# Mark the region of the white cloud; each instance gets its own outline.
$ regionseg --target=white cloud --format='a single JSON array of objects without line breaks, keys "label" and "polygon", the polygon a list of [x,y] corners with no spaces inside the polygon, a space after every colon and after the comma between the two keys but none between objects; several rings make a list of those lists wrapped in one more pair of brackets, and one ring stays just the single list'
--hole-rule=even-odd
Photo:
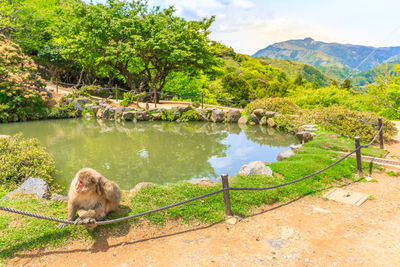
[{"label": "white cloud", "polygon": [[254,7],[255,5],[252,1],[244,0],[234,0],[233,3],[234,6],[241,8],[248,9]]}]

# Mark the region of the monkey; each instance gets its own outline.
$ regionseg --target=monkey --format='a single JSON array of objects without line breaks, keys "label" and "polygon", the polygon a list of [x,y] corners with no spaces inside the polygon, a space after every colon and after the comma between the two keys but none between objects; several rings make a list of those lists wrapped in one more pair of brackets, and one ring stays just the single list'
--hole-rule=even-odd
[{"label": "monkey", "polygon": [[[118,185],[114,182],[110,181],[94,169],[88,168],[84,168],[78,171],[71,183],[68,195],[68,220],[72,221],[78,211],[78,217],[75,222],[93,223],[104,218],[109,212],[117,211],[121,198],[121,191]],[[94,229],[96,225],[86,225],[85,227],[90,230]],[[60,224],[60,228],[66,226],[65,224]]]}]

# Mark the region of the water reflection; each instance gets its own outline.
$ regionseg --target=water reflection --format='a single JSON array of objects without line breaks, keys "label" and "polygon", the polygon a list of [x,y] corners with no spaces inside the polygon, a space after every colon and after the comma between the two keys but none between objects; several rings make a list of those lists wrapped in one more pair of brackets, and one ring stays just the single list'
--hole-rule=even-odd
[{"label": "water reflection", "polygon": [[116,181],[124,189],[129,189],[139,182],[146,181],[158,183],[171,183],[198,177],[216,178],[223,173],[234,175],[242,165],[255,160],[274,161],[278,153],[297,141],[292,135],[284,134],[275,130],[257,126],[249,127],[244,130],[235,124],[191,123],[172,123],[164,122],[118,123],[111,121],[75,119],[68,120],[53,120],[5,124],[0,124],[0,134],[14,134],[22,131],[26,137],[37,137],[41,143],[54,156],[59,172],[56,179],[60,184],[68,185],[77,170],[83,167],[93,167],[111,179]]}]

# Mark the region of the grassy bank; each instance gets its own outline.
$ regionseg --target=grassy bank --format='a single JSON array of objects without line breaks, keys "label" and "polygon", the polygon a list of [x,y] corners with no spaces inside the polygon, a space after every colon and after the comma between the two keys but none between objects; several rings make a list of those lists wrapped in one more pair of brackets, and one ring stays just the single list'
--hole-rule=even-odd
[{"label": "grassy bank", "polygon": [[[22,251],[43,246],[48,247],[60,246],[71,240],[81,239],[90,243],[99,233],[104,228],[114,231],[125,231],[130,225],[135,224],[140,220],[148,220],[153,223],[162,225],[166,220],[180,220],[188,223],[195,222],[212,223],[221,221],[225,217],[222,193],[161,212],[149,215],[142,218],[122,223],[98,227],[92,232],[88,232],[81,226],[71,226],[59,230],[57,223],[22,216],[10,213],[0,212],[0,259],[4,260],[17,254]],[[340,150],[354,147],[352,140],[338,137],[332,134],[320,134],[316,139],[306,144],[291,157],[281,162],[275,162],[269,165],[274,172],[274,177],[264,177],[255,175],[248,177],[230,177],[230,183],[231,187],[264,187],[278,184],[296,179],[316,171],[334,162],[342,156],[330,150]],[[322,190],[331,186],[355,181],[356,163],[355,158],[348,158],[336,166],[318,175],[298,183],[277,189],[265,191],[231,191],[231,198],[232,210],[235,215],[244,216],[249,215],[253,207],[261,205],[265,203],[270,204],[292,200],[308,194],[319,194]],[[134,214],[174,203],[220,189],[222,185],[218,184],[206,187],[183,182],[178,184],[164,185],[158,185],[142,189],[139,193],[129,199],[127,191],[124,195],[120,213],[108,215],[108,219]],[[66,218],[67,212],[66,203],[55,203],[26,196],[0,201],[0,205],[60,218]],[[381,155],[386,153],[379,149],[372,148],[362,150],[367,155]],[[3,187],[0,190],[0,197],[4,196],[8,190]],[[364,171],[368,173],[370,166],[364,163]]]}]

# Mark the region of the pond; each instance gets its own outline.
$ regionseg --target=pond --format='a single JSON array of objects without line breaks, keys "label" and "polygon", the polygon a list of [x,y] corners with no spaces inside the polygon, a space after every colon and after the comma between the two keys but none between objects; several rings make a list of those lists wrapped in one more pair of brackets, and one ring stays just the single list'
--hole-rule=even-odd
[{"label": "pond", "polygon": [[0,134],[12,135],[19,132],[23,133],[25,137],[36,137],[54,158],[58,172],[55,178],[57,182],[67,187],[77,171],[81,168],[88,167],[96,169],[106,177],[118,183],[122,189],[129,190],[138,183],[144,181],[160,184],[171,183],[196,178],[207,177],[214,180],[224,173],[235,175],[244,164],[258,160],[270,162],[274,162],[279,152],[298,142],[294,136],[269,128],[258,126],[246,127],[242,129],[236,124],[232,124],[193,122],[189,123],[159,122],[132,122],[120,123],[111,121],[76,119],[66,120],[48,120],[16,123],[0,124]]}]

